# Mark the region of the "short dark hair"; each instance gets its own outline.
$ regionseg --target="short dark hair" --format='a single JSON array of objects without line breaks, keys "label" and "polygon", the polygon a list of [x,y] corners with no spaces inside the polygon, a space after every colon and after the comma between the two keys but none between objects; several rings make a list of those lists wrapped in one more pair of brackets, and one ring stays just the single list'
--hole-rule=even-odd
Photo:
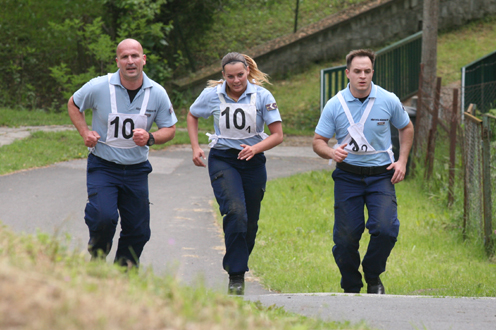
[{"label": "short dark hair", "polygon": [[372,64],[372,69],[374,66],[376,54],[372,50],[364,49],[357,49],[359,50],[354,50],[349,53],[346,57],[346,62],[347,68],[349,71],[351,64],[352,60],[356,57],[367,57],[370,59]]}]

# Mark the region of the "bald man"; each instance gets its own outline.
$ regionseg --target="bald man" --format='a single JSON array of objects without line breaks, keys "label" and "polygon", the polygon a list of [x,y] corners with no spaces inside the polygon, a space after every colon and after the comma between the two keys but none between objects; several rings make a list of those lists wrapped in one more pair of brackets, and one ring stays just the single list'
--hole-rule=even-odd
[{"label": "bald man", "polygon": [[[153,170],[148,160],[149,147],[155,144],[162,144],[174,138],[177,119],[170,100],[164,88],[149,78],[143,71],[146,61],[141,44],[133,39],[125,39],[117,45],[116,54],[117,72],[92,79],[72,95],[68,103],[68,113],[89,151],[87,166],[87,188],[88,198],[85,210],[85,221],[89,229],[89,238],[88,249],[93,259],[105,259],[111,249],[113,239],[119,219],[121,220],[121,231],[114,262],[127,267],[138,267],[141,254],[146,243],[150,238],[150,220],[148,174]],[[93,112],[91,131],[86,122],[83,112],[90,108]],[[154,121],[158,128],[157,132],[149,133],[150,129]]]}]

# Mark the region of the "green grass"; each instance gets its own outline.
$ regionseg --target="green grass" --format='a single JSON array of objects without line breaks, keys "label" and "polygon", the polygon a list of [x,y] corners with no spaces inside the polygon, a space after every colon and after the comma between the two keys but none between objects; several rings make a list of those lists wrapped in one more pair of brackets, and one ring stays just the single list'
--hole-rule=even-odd
[{"label": "green grass", "polygon": [[[333,182],[330,172],[311,172],[269,182],[263,204],[256,246],[250,260],[250,268],[255,274],[263,279],[263,284],[270,289],[286,293],[291,292],[342,292],[340,285],[340,274],[332,255],[332,232],[334,217]],[[418,180],[408,180],[396,185],[401,226],[399,239],[389,259],[386,272],[381,276],[389,294],[449,296],[496,296],[496,264],[488,261],[482,245],[475,241],[462,241],[459,228],[461,223],[452,220],[453,212],[449,211],[437,200],[428,196]],[[368,243],[369,235],[366,231],[361,241],[360,253],[363,258]]]},{"label": "green grass", "polygon": [[0,231],[0,288],[3,306],[0,310],[0,329],[34,329],[45,330],[90,329],[100,330],[115,329],[127,330],[134,329],[238,329],[242,330],[283,329],[303,330],[308,329],[370,329],[363,324],[353,325],[346,323],[325,322],[296,315],[275,307],[264,307],[257,303],[251,303],[220,293],[211,291],[200,285],[193,287],[183,286],[173,275],[157,276],[150,271],[131,272],[104,262],[88,262],[86,251],[80,252],[66,247],[63,240],[40,233],[36,235],[18,235],[1,226]]},{"label": "green grass", "polygon": [[87,149],[82,142],[82,139],[77,131],[65,131],[56,133],[34,132],[28,138],[16,141],[9,145],[2,146],[0,149],[0,175],[16,171],[49,165],[58,162],[87,157]]},{"label": "green grass", "polygon": [[438,38],[438,68],[437,75],[443,78],[443,85],[447,85],[454,82],[461,80],[461,68],[482,57],[496,50],[496,46],[494,42],[496,39],[496,16],[490,16],[483,19],[475,21],[458,29],[441,33]]},{"label": "green grass", "polygon": [[[294,32],[295,18],[295,1],[263,0],[265,1],[235,1],[219,10],[215,16],[213,26],[202,37],[202,43],[194,46],[196,62],[202,66],[218,62],[226,53],[234,51],[242,52],[271,40]],[[357,4],[369,0],[332,0],[328,1],[310,0],[300,1],[298,13],[297,30],[316,22],[353,4]]]},{"label": "green grass", "polygon": [[66,112],[60,113],[49,112],[42,110],[26,110],[16,109],[0,108],[0,126],[16,127],[23,126],[32,126],[55,125],[70,125],[72,124],[70,119]]}]

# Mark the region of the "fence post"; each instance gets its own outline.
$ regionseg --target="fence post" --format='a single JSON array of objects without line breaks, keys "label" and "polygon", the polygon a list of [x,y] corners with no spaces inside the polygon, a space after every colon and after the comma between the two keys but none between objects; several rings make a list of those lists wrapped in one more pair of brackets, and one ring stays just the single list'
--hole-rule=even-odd
[{"label": "fence post", "polygon": [[453,91],[452,115],[451,119],[450,134],[450,161],[449,176],[448,199],[448,206],[451,207],[454,202],[454,191],[455,171],[456,151],[457,129],[458,122],[457,118],[458,114],[458,89],[454,88]]},{"label": "fence post", "polygon": [[[469,178],[468,155],[468,147],[465,145],[467,141],[467,136],[466,132],[467,124],[466,124],[463,138],[464,144],[463,157],[464,179],[464,212],[462,230],[462,234],[464,241],[467,237],[467,229],[469,218],[469,211],[470,207],[469,202],[469,191],[468,187],[470,182]],[[472,113],[472,112],[476,104],[470,104],[465,114],[467,116]]]},{"label": "fence post", "polygon": [[422,115],[422,99],[423,77],[423,69],[424,65],[420,64],[419,82],[419,86],[417,104],[415,124],[414,131],[414,137],[412,153],[413,155],[411,162],[412,176],[415,176],[415,170],[418,157],[419,139],[419,128],[421,120],[420,119]]},{"label": "fence post", "polygon": [[431,130],[429,131],[428,150],[425,163],[426,171],[424,174],[424,178],[427,180],[431,179],[433,169],[436,138],[438,121],[441,89],[441,78],[437,76],[436,83],[436,87],[434,93],[435,93],[434,98],[434,107],[432,117],[432,121]]},{"label": "fence post", "polygon": [[482,156],[483,162],[482,166],[483,172],[483,191],[484,199],[483,197],[484,207],[484,242],[487,254],[491,254],[492,250],[492,217],[491,194],[491,188],[490,157],[491,159],[490,150],[490,127],[489,120],[488,116],[484,115],[482,124]]}]

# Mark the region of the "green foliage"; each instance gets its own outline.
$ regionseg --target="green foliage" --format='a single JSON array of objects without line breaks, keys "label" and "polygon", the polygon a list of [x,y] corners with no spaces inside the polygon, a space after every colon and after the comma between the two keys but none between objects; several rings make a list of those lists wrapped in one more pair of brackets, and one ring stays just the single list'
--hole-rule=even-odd
[{"label": "green foliage", "polygon": [[[171,71],[162,51],[167,46],[166,37],[172,26],[155,21],[166,0],[121,0],[117,1],[77,0],[18,1],[1,0],[2,10],[0,20],[3,33],[0,36],[0,55],[7,59],[0,64],[2,75],[0,82],[0,106],[52,109],[58,111],[65,107],[68,97],[85,82],[96,75],[102,75],[116,70],[115,61],[115,49],[118,41],[127,38],[134,38],[142,42],[148,61],[146,69],[149,76],[163,85],[171,75]],[[119,9],[119,13],[114,21],[108,18],[109,2]]]},{"label": "green foliage", "polygon": [[[55,103],[62,104],[80,87],[86,82],[97,75],[102,75],[116,70],[115,61],[115,55],[116,41],[111,39],[110,35],[106,33],[106,26],[104,20],[100,17],[96,17],[92,21],[85,23],[82,19],[66,20],[62,23],[51,23],[50,26],[53,32],[62,40],[77,39],[78,51],[82,52],[92,59],[84,68],[69,65],[64,62],[56,66],[50,67],[51,75],[60,87],[61,100]],[[117,29],[117,40],[132,38],[139,40],[143,44],[145,55],[149,49],[156,49],[166,44],[165,39],[166,34],[170,31],[170,27],[154,21],[160,10],[160,6],[164,4],[165,0],[156,1],[148,0],[141,1],[125,0],[125,1],[112,2],[121,14],[116,21]],[[147,58],[146,70],[151,78],[163,84],[170,75],[170,70],[165,59],[158,54],[150,53]]]},{"label": "green foliage", "polygon": [[51,107],[52,101],[52,96],[57,93],[57,87],[50,78],[48,67],[61,63],[65,55],[74,56],[74,53],[68,54],[72,47],[70,43],[59,48],[53,47],[62,40],[52,38],[49,22],[60,23],[65,19],[72,19],[76,16],[100,15],[98,1],[94,0],[83,1],[79,0],[72,1],[64,0],[31,1],[27,0],[1,0],[1,6],[0,19],[2,31],[0,35],[0,55],[7,60],[0,63],[1,78],[0,83],[0,105],[14,107],[22,107],[30,109]]}]

